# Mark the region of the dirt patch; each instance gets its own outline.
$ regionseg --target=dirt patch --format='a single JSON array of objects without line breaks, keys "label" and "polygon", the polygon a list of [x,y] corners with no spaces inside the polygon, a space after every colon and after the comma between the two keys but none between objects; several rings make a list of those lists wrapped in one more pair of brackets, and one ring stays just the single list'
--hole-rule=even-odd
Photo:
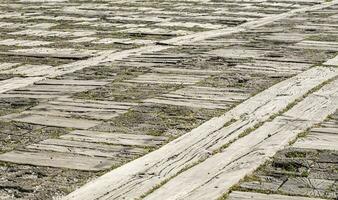
[{"label": "dirt patch", "polygon": [[0,152],[6,152],[15,149],[23,147],[29,144],[36,143],[43,140],[50,138],[55,138],[61,135],[68,133],[68,130],[62,128],[48,127],[29,124],[25,123],[13,122],[6,122],[0,121]]},{"label": "dirt patch", "polygon": [[122,102],[138,102],[141,100],[157,96],[161,94],[165,91],[165,92],[169,92],[180,87],[175,85],[159,84],[144,84],[122,83],[114,83],[98,89],[76,94],[75,97],[80,98],[100,100],[112,100]]},{"label": "dirt patch", "polygon": [[120,133],[133,134],[141,134],[154,135],[159,136],[159,135],[172,137],[174,138],[181,135],[186,133],[211,118],[219,115],[225,111],[223,110],[215,110],[192,108],[180,106],[167,105],[153,104],[142,104],[129,112],[102,124],[98,126],[93,128],[94,129],[100,131],[116,132]]},{"label": "dirt patch", "polygon": [[44,167],[40,167],[24,165],[18,165],[7,163],[0,162],[0,171],[1,175],[0,184],[0,193],[1,199],[5,200],[18,199],[28,199],[43,200],[52,199],[52,197],[62,196],[74,190],[78,187],[82,185],[89,180],[101,175],[101,173],[86,172],[82,171],[63,169]]},{"label": "dirt patch", "polygon": [[0,116],[1,116],[14,113],[23,111],[32,107],[38,104],[38,101],[34,99],[24,98],[0,98]]}]

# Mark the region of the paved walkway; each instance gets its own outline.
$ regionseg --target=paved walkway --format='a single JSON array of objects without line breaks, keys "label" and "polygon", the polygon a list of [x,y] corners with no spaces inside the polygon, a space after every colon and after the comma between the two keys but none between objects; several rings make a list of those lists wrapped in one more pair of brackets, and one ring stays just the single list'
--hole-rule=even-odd
[{"label": "paved walkway", "polygon": [[[160,1],[101,1],[97,2],[81,0],[15,0],[0,4],[0,145],[0,199],[156,199],[272,199],[289,199],[286,195],[301,196],[305,199],[324,198],[336,198],[336,171],[324,170],[336,167],[337,133],[336,111],[338,107],[338,25],[338,1],[268,0],[242,1]],[[307,166],[298,162],[325,166],[330,168]]]}]

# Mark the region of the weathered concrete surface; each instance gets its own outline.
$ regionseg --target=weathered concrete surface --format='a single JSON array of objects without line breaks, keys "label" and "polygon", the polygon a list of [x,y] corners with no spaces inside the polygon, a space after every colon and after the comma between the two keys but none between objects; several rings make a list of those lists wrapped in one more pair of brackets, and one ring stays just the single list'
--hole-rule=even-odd
[{"label": "weathered concrete surface", "polygon": [[[279,119],[281,114],[300,105],[289,117],[304,111],[305,120],[311,120],[302,127],[285,125],[281,132],[297,127],[287,138],[292,138],[296,133],[322,120],[319,116],[310,118],[314,112],[331,113],[334,105],[320,97],[334,98],[334,89],[329,87],[337,73],[336,62],[338,37],[337,22],[337,1],[271,0],[235,1],[140,1],[34,0],[2,0],[0,7],[0,168],[1,173],[0,190],[0,199],[50,199],[62,197],[69,199],[111,199],[154,198],[158,196],[173,199],[174,195],[166,191],[170,184],[177,187],[176,180],[184,185],[178,189],[186,193],[190,190],[179,177],[183,176],[199,185],[202,176],[191,179],[187,167],[200,163],[190,170],[207,165],[208,160],[221,155],[227,157],[231,141],[235,147],[238,142],[253,137],[252,142],[258,140],[253,131],[274,118]],[[329,128],[320,128],[294,144],[297,148],[335,150],[334,124]],[[241,177],[254,169],[241,171],[231,183],[219,182],[218,188],[207,194],[201,189],[198,198],[202,200],[204,195],[220,196]],[[271,155],[288,141],[284,139],[277,142],[275,150],[268,150]],[[315,99],[301,101],[304,93]],[[302,195],[285,186],[283,192],[288,190],[295,195]],[[257,158],[257,164],[264,162],[266,155]],[[322,177],[325,188],[332,181]],[[315,93],[320,87],[329,89],[323,93]],[[76,189],[93,179],[94,181],[72,193]],[[310,105],[315,109],[303,111]],[[326,67],[310,68],[322,64]],[[183,193],[177,191],[177,199]],[[153,190],[159,183],[163,186]],[[129,183],[124,185],[119,178]],[[95,186],[95,191],[86,189]]]}]

